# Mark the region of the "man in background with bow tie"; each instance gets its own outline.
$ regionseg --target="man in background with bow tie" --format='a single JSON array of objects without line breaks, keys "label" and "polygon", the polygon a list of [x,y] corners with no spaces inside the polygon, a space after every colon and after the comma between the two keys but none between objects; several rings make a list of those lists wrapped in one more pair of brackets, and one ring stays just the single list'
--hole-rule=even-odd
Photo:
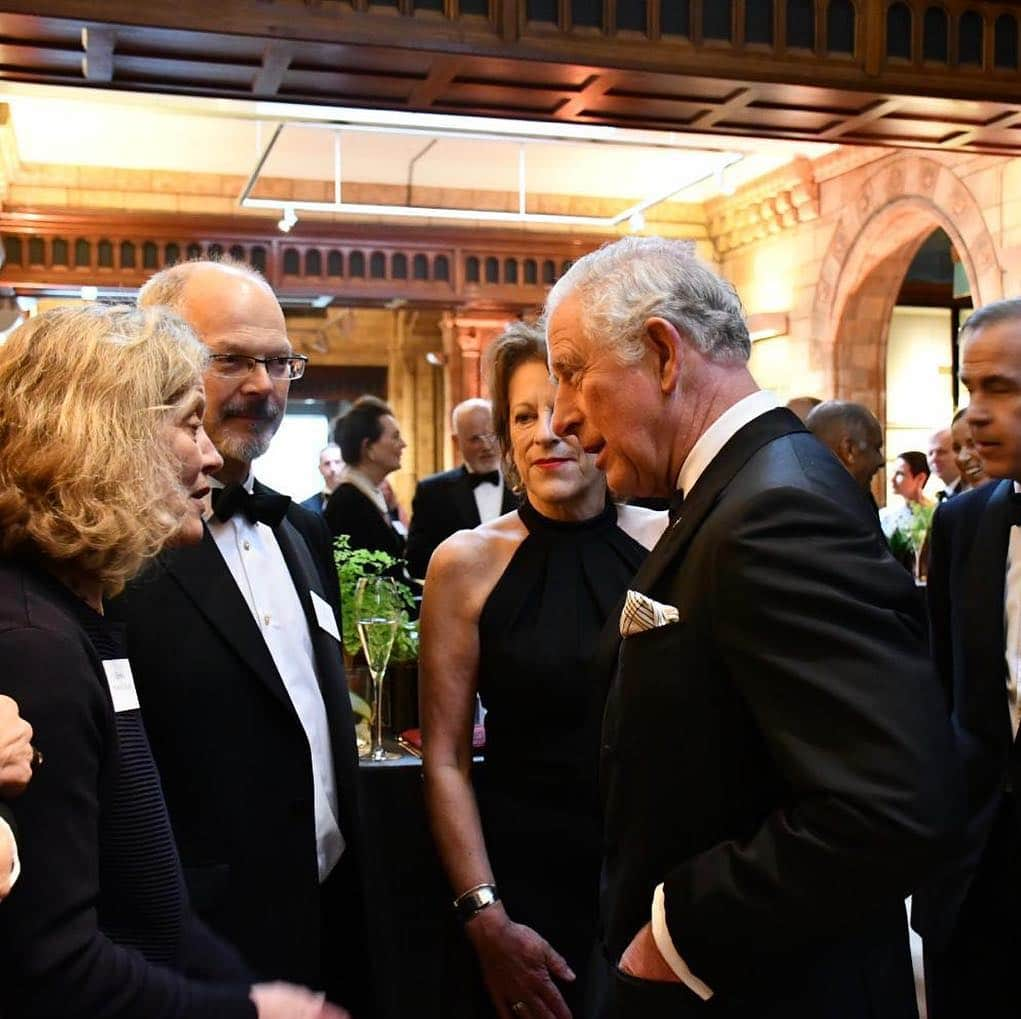
[{"label": "man in background with bow tie", "polygon": [[202,545],[172,551],[112,605],[112,614],[126,622],[130,660],[193,903],[206,922],[237,946],[260,978],[285,980],[321,989],[357,1018],[374,1015],[366,922],[354,730],[339,641],[339,595],[325,520],[260,484],[252,475],[252,462],[266,451],[283,418],[290,381],[301,377],[306,359],[293,353],[280,306],[264,278],[244,265],[194,261],[169,268],[150,279],[138,296],[141,306],[166,305],[186,319],[209,349],[211,360],[205,376],[205,428],[223,458]]},{"label": "man in background with bow tie", "polygon": [[1021,299],[993,302],[974,312],[960,332],[960,380],[970,393],[966,418],[988,475],[1002,480],[965,491],[940,505],[933,519],[928,587],[933,652],[966,768],[968,814],[965,833],[953,862],[914,897],[913,925],[923,936],[930,1019],[956,1019],[967,1016],[1002,1019],[1020,1014],[1016,969],[1021,947],[1021,753],[1017,737],[1021,715],[1018,687],[1021,676],[1021,361]]},{"label": "man in background with bow tie", "polygon": [[412,577],[424,578],[432,553],[440,543],[456,531],[473,528],[517,508],[518,499],[505,485],[500,467],[500,449],[493,428],[491,405],[488,400],[473,398],[458,404],[452,412],[453,440],[465,462],[461,467],[424,478],[418,484],[414,495],[406,554]]},{"label": "man in background with bow tie", "polygon": [[917,1014],[903,900],[937,856],[956,823],[958,777],[942,698],[925,651],[925,622],[912,580],[889,556],[861,490],[847,471],[748,371],[749,337],[737,295],[680,242],[630,237],[579,259],[552,289],[547,307],[551,370],[558,384],[553,421],[556,434],[576,436],[618,496],[684,494],[673,521],[634,579],[622,617],[601,742],[606,821],[602,916],[615,1019],[697,1016],[710,998],[713,1016],[764,1019],[909,1019]]}]

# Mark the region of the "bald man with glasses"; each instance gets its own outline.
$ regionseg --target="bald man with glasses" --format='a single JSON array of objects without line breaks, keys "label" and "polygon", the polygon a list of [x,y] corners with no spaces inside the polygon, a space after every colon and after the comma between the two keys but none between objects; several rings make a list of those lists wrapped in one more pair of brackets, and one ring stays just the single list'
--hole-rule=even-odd
[{"label": "bald man with glasses", "polygon": [[204,426],[223,459],[201,545],[172,552],[111,605],[111,614],[126,622],[129,656],[194,906],[211,926],[238,947],[261,980],[284,980],[323,990],[357,1019],[378,1015],[373,996],[353,722],[341,655],[339,590],[325,521],[256,481],[251,464],[266,451],[283,418],[290,384],[302,376],[308,359],[291,348],[282,311],[268,283],[255,271],[235,263],[194,262],[177,265],[154,276],[139,293],[141,306],[166,305],[186,319],[209,349]]}]

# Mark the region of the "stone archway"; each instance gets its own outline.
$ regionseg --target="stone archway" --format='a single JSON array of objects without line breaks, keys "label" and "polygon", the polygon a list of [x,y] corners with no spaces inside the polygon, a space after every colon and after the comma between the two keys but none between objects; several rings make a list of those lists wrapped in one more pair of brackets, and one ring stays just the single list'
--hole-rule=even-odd
[{"label": "stone archway", "polygon": [[886,347],[893,306],[911,260],[926,237],[938,226],[948,234],[964,267],[976,306],[1002,297],[1002,271],[981,209],[965,184],[947,166],[927,157],[904,153],[886,159],[868,175],[841,214],[822,265],[814,300],[812,319],[819,368],[831,373],[829,391],[839,398],[863,402],[885,420],[885,369]]}]

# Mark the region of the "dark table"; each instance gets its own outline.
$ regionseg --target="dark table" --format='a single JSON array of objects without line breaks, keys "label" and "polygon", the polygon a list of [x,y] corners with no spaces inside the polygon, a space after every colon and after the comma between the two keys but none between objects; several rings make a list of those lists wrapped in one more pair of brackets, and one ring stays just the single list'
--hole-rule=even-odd
[{"label": "dark table", "polygon": [[380,897],[376,916],[389,951],[384,970],[393,976],[391,991],[399,1017],[421,1016],[442,1019],[478,1019],[475,959],[451,906],[452,895],[434,847],[425,812],[421,760],[386,740],[387,748],[401,752],[399,760],[383,762],[361,761],[360,774],[370,862]]}]

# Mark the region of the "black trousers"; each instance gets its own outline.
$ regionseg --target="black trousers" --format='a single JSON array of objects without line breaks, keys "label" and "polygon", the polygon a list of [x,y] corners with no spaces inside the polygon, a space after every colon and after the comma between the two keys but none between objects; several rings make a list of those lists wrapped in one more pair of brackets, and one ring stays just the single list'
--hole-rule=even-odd
[{"label": "black trousers", "polygon": [[1006,794],[1001,804],[981,861],[960,912],[951,941],[943,951],[924,950],[925,981],[929,1019],[1017,1019],[1021,1014],[1021,985],[1018,980],[1021,957],[1021,829],[1017,804],[1013,795]]}]

